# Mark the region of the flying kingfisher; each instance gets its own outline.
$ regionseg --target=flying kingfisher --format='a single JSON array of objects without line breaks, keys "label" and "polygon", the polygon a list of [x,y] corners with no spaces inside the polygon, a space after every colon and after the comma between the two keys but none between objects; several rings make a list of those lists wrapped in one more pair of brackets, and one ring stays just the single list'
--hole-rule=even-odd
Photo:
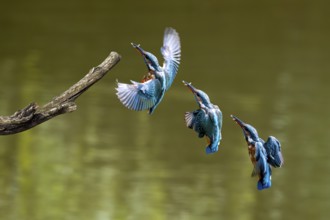
[{"label": "flying kingfisher", "polygon": [[209,144],[206,148],[206,153],[209,154],[217,152],[222,136],[221,137],[222,119],[222,113],[217,105],[212,104],[207,94],[201,90],[197,89],[190,83],[183,81],[184,85],[188,87],[194,95],[196,101],[199,107],[200,108],[192,112],[185,112],[185,118],[186,126],[191,129],[197,132],[199,138],[206,136]]},{"label": "flying kingfisher", "polygon": [[271,175],[272,171],[270,165],[274,167],[281,167],[284,162],[281,151],[281,146],[279,141],[274,137],[270,136],[265,143],[261,138],[259,138],[257,130],[252,126],[243,122],[235,116],[231,115],[232,119],[242,128],[243,134],[248,145],[248,151],[250,159],[254,166],[253,173],[252,171],[252,176],[259,175],[259,180],[257,186],[259,190],[265,189],[271,187]]},{"label": "flying kingfisher", "polygon": [[149,114],[152,114],[163,98],[166,91],[170,88],[177,73],[180,62],[181,54],[181,48],[179,35],[175,29],[169,27],[165,29],[163,42],[163,46],[161,48],[161,53],[164,59],[164,65],[160,66],[156,57],[151,53],[144,50],[138,44],[131,43],[133,47],[137,49],[141,54],[147,67],[148,71],[147,75],[142,80],[142,82],[131,81],[132,84],[118,83],[117,91],[117,95],[122,104],[129,109],[137,111],[148,110]]}]

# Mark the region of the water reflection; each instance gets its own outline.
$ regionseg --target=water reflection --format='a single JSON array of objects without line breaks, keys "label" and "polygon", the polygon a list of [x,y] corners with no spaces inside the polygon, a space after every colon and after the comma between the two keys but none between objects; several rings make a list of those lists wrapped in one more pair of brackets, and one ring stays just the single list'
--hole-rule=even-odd
[{"label": "water reflection", "polygon": [[[329,148],[328,126],[330,105],[328,100],[329,64],[327,57],[329,39],[327,3],[319,1],[266,3],[262,1],[245,2],[241,1],[167,1],[154,8],[153,4],[101,1],[97,4],[84,2],[48,3],[37,1],[7,4],[7,10],[0,15],[2,31],[0,38],[0,115],[7,115],[33,101],[43,104],[81,78],[93,65],[97,65],[111,50],[118,50],[124,58],[112,72],[77,100],[78,111],[60,116],[24,133],[0,138],[0,219],[220,219],[327,219],[330,203]],[[167,26],[174,26],[180,33],[182,40],[182,63],[177,80],[168,92],[154,115],[148,116],[146,112],[133,112],[124,108],[115,96],[115,78],[139,80],[145,71],[141,58],[130,46],[131,41],[138,42],[156,54],[161,44],[162,30]],[[273,170],[273,187],[260,193],[256,189],[256,179],[249,178],[252,170],[242,133],[230,119],[229,114],[234,114],[254,125],[264,139],[271,134],[281,139],[286,166]],[[185,127],[183,120],[184,112],[196,107],[191,95],[181,83],[182,79],[193,82],[198,88],[203,88],[221,109],[224,116],[223,139],[218,154],[210,156],[204,154],[205,141]]]}]

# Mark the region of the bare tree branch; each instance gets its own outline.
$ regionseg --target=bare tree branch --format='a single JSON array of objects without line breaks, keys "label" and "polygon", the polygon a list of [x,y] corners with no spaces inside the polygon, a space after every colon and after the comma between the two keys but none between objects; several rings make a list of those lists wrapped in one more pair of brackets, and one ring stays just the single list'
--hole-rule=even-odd
[{"label": "bare tree branch", "polygon": [[74,101],[83,93],[94,84],[98,81],[111,69],[119,62],[121,58],[119,54],[115,52],[111,52],[109,56],[99,65],[91,69],[87,75],[60,95],[54,98],[48,103],[41,107],[40,107],[35,103],[31,103],[26,107],[16,112],[10,116],[0,116],[0,135],[6,135],[18,133],[27,130],[52,118],[56,116],[74,111],[78,108]]}]

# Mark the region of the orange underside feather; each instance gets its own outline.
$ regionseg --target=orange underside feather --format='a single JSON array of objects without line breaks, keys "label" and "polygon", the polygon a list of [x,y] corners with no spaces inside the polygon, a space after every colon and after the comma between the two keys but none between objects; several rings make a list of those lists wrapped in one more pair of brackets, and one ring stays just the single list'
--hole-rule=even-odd
[{"label": "orange underside feather", "polygon": [[154,74],[153,74],[149,72],[148,71],[147,75],[144,75],[141,81],[143,83],[147,81],[151,80],[155,78]]},{"label": "orange underside feather", "polygon": [[255,154],[255,147],[251,145],[248,146],[248,151],[250,159],[254,166],[256,164],[256,160],[254,156]]},{"label": "orange underside feather", "polygon": [[210,138],[206,136],[206,137],[207,142],[210,146],[211,142]]}]

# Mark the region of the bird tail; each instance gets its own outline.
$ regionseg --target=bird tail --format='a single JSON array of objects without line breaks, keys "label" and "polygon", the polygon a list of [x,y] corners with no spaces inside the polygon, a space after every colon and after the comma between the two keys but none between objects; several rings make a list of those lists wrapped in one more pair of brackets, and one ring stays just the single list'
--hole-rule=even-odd
[{"label": "bird tail", "polygon": [[220,137],[217,137],[216,139],[212,141],[211,139],[211,143],[206,147],[206,154],[210,154],[215,153],[218,151],[218,147],[220,144]]},{"label": "bird tail", "polygon": [[156,105],[152,106],[154,107],[149,108],[148,114],[151,115],[154,111],[156,107]]},{"label": "bird tail", "polygon": [[258,181],[257,186],[258,190],[261,190],[266,189],[271,187],[271,179],[270,179],[266,181],[260,180]]},{"label": "bird tail", "polygon": [[266,170],[265,171],[259,180],[257,184],[258,191],[259,190],[261,190],[266,189],[271,187],[271,169],[269,165],[267,164]]}]

